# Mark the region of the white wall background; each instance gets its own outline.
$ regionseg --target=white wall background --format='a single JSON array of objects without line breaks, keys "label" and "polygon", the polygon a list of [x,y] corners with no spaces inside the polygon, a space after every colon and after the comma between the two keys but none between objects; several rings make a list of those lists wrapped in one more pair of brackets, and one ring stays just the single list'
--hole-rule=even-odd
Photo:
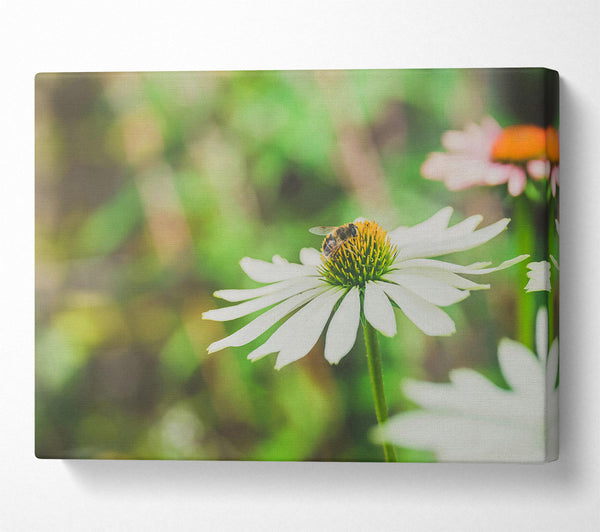
[{"label": "white wall background", "polygon": [[[2,57],[0,191],[1,292],[0,367],[0,530],[326,530],[600,531],[600,292],[600,147],[599,4],[594,0],[553,1],[505,0],[485,3],[478,0],[384,2],[286,1],[114,1],[93,2],[54,0],[50,2],[2,1],[0,37]],[[561,271],[561,461],[545,466],[490,465],[207,463],[80,461],[37,461],[33,452],[33,75],[39,71],[167,70],[384,67],[549,66],[561,73],[561,238],[562,244]]]}]

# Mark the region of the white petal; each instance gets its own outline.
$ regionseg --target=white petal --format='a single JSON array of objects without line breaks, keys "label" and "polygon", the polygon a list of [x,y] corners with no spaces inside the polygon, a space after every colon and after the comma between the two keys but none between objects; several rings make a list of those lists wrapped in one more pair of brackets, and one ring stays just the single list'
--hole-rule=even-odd
[{"label": "white petal", "polygon": [[530,391],[524,394],[520,394],[497,387],[485,377],[470,369],[462,368],[450,371],[450,377],[460,409],[465,414],[478,416],[486,415],[496,418],[502,418],[514,422],[532,424],[541,423],[544,415],[544,408],[541,390],[532,392],[537,395],[532,398]]},{"label": "white petal", "polygon": [[436,383],[417,381],[407,379],[403,382],[402,389],[405,395],[414,402],[423,408],[457,412],[467,415],[492,416],[498,413],[499,403],[507,393],[496,386],[482,375],[471,369],[452,370],[450,376],[452,383]]},{"label": "white petal", "polygon": [[541,261],[537,262],[531,262],[527,264],[527,268],[531,271],[526,272],[529,280],[525,288],[526,292],[547,291],[551,291],[550,278],[550,263],[547,261]]},{"label": "white petal", "polygon": [[556,268],[556,269],[560,271],[559,264],[558,262],[553,255],[550,255],[550,259]]},{"label": "white petal", "polygon": [[536,316],[536,350],[538,357],[543,364],[546,364],[546,360],[548,352],[548,340],[549,342],[548,333],[549,326],[548,319],[548,313],[545,307],[540,307]]},{"label": "white petal", "polygon": [[525,425],[511,424],[505,421],[491,418],[478,419],[443,413],[416,411],[393,417],[381,430],[376,431],[377,439],[390,442],[405,447],[430,450],[436,453],[437,458],[442,461],[460,461],[464,462],[487,461],[509,462],[540,461],[544,460],[544,444],[541,431],[537,432]]},{"label": "white petal", "polygon": [[430,257],[467,250],[478,246],[490,240],[506,229],[506,228],[511,219],[505,218],[491,225],[473,232],[466,235],[456,235],[448,238],[444,237],[437,239],[432,239],[426,234],[420,239],[400,249],[398,257],[403,260],[419,257]]},{"label": "white petal", "polygon": [[532,160],[528,161],[526,167],[529,174],[533,179],[540,180],[545,178],[549,175],[550,171],[550,162],[542,159],[540,160]]},{"label": "white petal", "polygon": [[554,339],[551,345],[548,355],[546,366],[546,379],[547,393],[551,391],[555,388],[558,371],[559,353],[559,347],[558,340]]},{"label": "white petal", "polygon": [[243,270],[252,280],[263,283],[270,283],[298,277],[314,275],[318,274],[316,266],[303,265],[290,263],[275,255],[273,263],[247,257],[243,258],[240,263]]},{"label": "white petal", "polygon": [[[442,144],[445,149],[451,152],[464,152],[469,150],[471,143],[471,139],[473,136],[464,131],[448,130],[442,134]],[[470,123],[467,127],[470,133],[474,129],[479,130],[479,126]]]},{"label": "white petal", "polygon": [[454,273],[433,268],[420,267],[422,268],[403,268],[397,272],[418,275],[423,275],[459,289],[466,290],[475,290],[490,289],[490,284],[479,284],[464,278]]},{"label": "white petal", "polygon": [[207,311],[202,314],[203,319],[218,321],[229,321],[252,313],[256,311],[273,305],[303,291],[323,285],[323,281],[315,277],[300,279],[293,284],[275,293],[271,294],[236,305]]},{"label": "white petal", "polygon": [[550,178],[552,197],[556,196],[557,188],[559,185],[559,167],[555,167],[551,172]]},{"label": "white petal", "polygon": [[483,216],[479,215],[474,215],[467,218],[461,222],[447,229],[443,234],[447,237],[453,236],[451,237],[465,236],[474,232],[483,219]]},{"label": "white petal", "polygon": [[474,159],[470,156],[440,153],[431,153],[421,168],[421,173],[425,178],[434,180],[443,181],[448,189],[453,191],[462,190],[477,185],[483,185],[488,184],[489,174],[493,169],[494,165],[485,160]]},{"label": "white petal", "polygon": [[330,289],[316,297],[291,317],[262,345],[248,355],[249,360],[255,360],[271,353],[280,352],[276,365],[277,369],[307,354],[317,341],[328,319],[335,304],[343,294],[343,290],[335,289]]},{"label": "white petal", "polygon": [[300,260],[302,264],[312,266],[320,266],[323,264],[322,260],[322,256],[320,252],[313,248],[302,248],[300,252]]},{"label": "white petal", "polygon": [[368,282],[365,287],[364,306],[365,317],[373,327],[386,336],[391,337],[396,334],[396,322],[393,308],[388,298],[380,287],[374,282]]},{"label": "white petal", "polygon": [[486,171],[485,179],[483,184],[491,186],[496,186],[508,182],[511,172],[511,166],[509,165],[497,163],[488,163]]},{"label": "white petal", "polygon": [[469,292],[464,290],[460,290],[448,284],[423,275],[406,273],[402,271],[395,271],[386,275],[386,278],[408,289],[427,301],[436,305],[443,306],[447,306],[460,301],[468,297]]},{"label": "white petal", "polygon": [[422,238],[426,238],[432,234],[438,234],[444,231],[447,227],[453,212],[453,207],[445,207],[423,222],[411,227],[407,227],[401,226],[387,233],[393,243],[400,247],[412,242],[421,240]]},{"label": "white petal", "polygon": [[400,308],[409,319],[420,329],[426,334],[432,336],[448,336],[455,332],[455,325],[451,318],[443,311],[434,305],[426,301],[400,286],[389,283],[378,283],[385,292]]},{"label": "white petal", "polygon": [[482,119],[481,123],[481,127],[483,134],[486,139],[490,149],[500,133],[501,133],[502,129],[496,120],[492,116],[487,115]]},{"label": "white petal", "polygon": [[213,296],[232,302],[236,302],[243,301],[270,294],[289,287],[293,285],[304,278],[294,278],[289,280],[271,284],[252,289],[227,289],[214,292]]},{"label": "white petal", "polygon": [[518,167],[511,166],[511,170],[509,179],[508,184],[508,190],[511,195],[516,197],[522,193],[525,188],[527,182],[527,178],[524,170]]},{"label": "white petal", "polygon": [[521,255],[512,259],[505,261],[496,267],[486,268],[490,263],[486,262],[475,263],[467,266],[463,266],[433,259],[414,259],[403,261],[398,261],[392,265],[394,269],[414,268],[419,268],[424,267],[438,269],[455,273],[474,275],[485,274],[503,270],[527,259],[530,255]]},{"label": "white petal", "polygon": [[309,290],[291,297],[278,305],[262,314],[248,324],[231,335],[208,346],[208,352],[212,353],[228,347],[245,345],[259,336],[280,320],[291,312],[317,296],[327,290],[327,286],[319,286],[319,287]]},{"label": "white petal", "polygon": [[520,343],[503,337],[499,344],[498,351],[498,357],[502,373],[505,379],[513,391],[523,395],[533,396],[537,399],[539,395],[543,394],[545,379],[544,371],[540,362],[530,350]]},{"label": "white petal", "polygon": [[351,349],[355,342],[360,316],[360,301],[358,288],[354,287],[348,292],[335,312],[330,322],[326,336],[324,355],[327,361],[333,364],[337,364]]},{"label": "white petal", "polygon": [[546,413],[545,417],[546,421],[545,431],[546,455],[546,460],[555,460],[558,458],[559,436],[559,398],[558,389],[548,386],[546,390]]}]

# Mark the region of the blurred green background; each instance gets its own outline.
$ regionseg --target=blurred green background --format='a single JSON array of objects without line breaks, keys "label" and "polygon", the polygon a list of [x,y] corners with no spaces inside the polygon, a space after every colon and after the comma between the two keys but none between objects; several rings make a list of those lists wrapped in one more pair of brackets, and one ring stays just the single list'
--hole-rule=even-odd
[{"label": "blurred green background", "polygon": [[[253,317],[222,323],[201,320],[201,312],[226,304],[212,297],[213,290],[257,286],[243,274],[238,262],[245,256],[269,260],[274,253],[296,262],[301,247],[320,247],[321,239],[307,232],[314,225],[340,225],[361,216],[376,220],[388,229],[420,222],[448,204],[455,208],[453,223],[473,214],[484,214],[486,225],[506,216],[514,216],[509,230],[487,245],[456,257],[463,264],[478,260],[500,261],[528,252],[516,237],[515,200],[507,195],[505,186],[450,193],[442,183],[422,179],[419,168],[430,151],[441,150],[440,135],[490,114],[502,125],[556,121],[543,104],[543,71],[517,70],[458,70],[166,73],[44,74],[36,76],[36,455],[41,457],[290,460],[383,460],[381,448],[369,442],[367,432],[376,422],[362,335],[339,366],[330,366],[323,357],[321,340],[305,358],[279,371],[274,370],[274,355],[251,364],[245,357],[259,342],[207,356],[205,347],[239,328]],[[490,276],[491,291],[473,293],[467,300],[448,309],[458,328],[452,338],[428,338],[398,312],[398,336],[381,339],[385,385],[391,414],[411,407],[398,388],[403,377],[445,381],[451,368],[466,366],[479,370],[503,387],[495,352],[500,337],[522,338],[515,316],[521,297],[540,303],[544,296],[525,294],[526,264]],[[428,453],[399,449],[399,460],[433,460]],[[547,224],[542,221],[536,227],[538,241],[544,241]],[[521,340],[531,343],[534,322],[527,320],[530,333]],[[531,259],[545,259],[543,244]]]}]

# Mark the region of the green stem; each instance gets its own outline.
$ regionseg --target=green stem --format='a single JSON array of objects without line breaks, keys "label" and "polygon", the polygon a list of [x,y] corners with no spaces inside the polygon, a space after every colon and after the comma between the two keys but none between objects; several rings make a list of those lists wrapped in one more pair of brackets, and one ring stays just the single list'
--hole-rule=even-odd
[{"label": "green stem", "polygon": [[[368,362],[374,398],[377,419],[380,426],[388,420],[388,413],[384,390],[381,358],[375,329],[365,320],[363,320],[363,326]],[[396,462],[396,457],[394,447],[388,443],[383,443],[383,448],[386,462]]]},{"label": "green stem", "polygon": [[[558,249],[558,245],[555,222],[557,212],[557,203],[555,197],[550,197],[547,220],[548,224],[548,259],[550,262],[550,255],[552,255],[559,260]],[[551,283],[552,291],[547,294],[546,305],[548,310],[549,326],[549,338],[550,344],[553,340],[555,335],[554,330],[555,326],[554,303],[558,295],[559,286],[557,281],[559,273],[551,262],[551,278],[554,282]]]},{"label": "green stem", "polygon": [[[523,194],[515,199],[515,220],[518,251],[521,254],[530,254],[530,261],[537,260],[534,239],[534,225],[535,217],[533,214],[533,205]],[[534,348],[535,298],[521,295],[517,300],[517,328],[518,326],[517,335],[521,343],[532,349]]]}]

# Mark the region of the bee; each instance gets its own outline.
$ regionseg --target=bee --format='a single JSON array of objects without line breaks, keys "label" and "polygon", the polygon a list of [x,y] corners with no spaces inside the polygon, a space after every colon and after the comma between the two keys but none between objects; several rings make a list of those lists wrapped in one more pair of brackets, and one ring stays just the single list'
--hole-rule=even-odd
[{"label": "bee", "polygon": [[358,230],[356,225],[352,223],[348,223],[338,227],[332,226],[319,226],[309,229],[309,232],[318,235],[325,236],[322,246],[322,252],[325,257],[328,258],[334,254],[344,242],[358,235]]}]

